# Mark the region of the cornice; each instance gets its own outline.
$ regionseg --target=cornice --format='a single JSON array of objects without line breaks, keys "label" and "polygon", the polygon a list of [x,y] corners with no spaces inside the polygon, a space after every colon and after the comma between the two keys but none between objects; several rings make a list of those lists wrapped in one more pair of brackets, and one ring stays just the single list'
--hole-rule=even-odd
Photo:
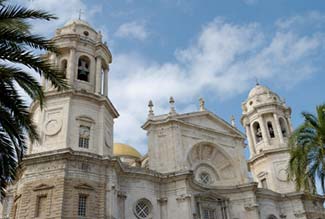
[{"label": "cornice", "polygon": [[[59,91],[50,91],[45,93],[45,101],[47,100],[54,99],[60,97],[76,97],[85,99],[94,103],[96,103],[100,102],[100,103],[105,105],[110,112],[112,113],[114,119],[115,118],[119,117],[119,114],[117,110],[112,103],[108,97],[99,95],[92,93],[86,92],[82,92],[70,89],[70,90],[58,92]],[[30,107],[30,112],[34,112],[35,108],[40,105],[38,101],[33,101]]]},{"label": "cornice", "polygon": [[251,158],[248,160],[248,164],[251,165],[258,160],[266,157],[269,155],[280,153],[284,153],[289,151],[289,148],[285,147],[287,148],[279,148],[267,150],[265,150],[256,155],[255,155]]}]

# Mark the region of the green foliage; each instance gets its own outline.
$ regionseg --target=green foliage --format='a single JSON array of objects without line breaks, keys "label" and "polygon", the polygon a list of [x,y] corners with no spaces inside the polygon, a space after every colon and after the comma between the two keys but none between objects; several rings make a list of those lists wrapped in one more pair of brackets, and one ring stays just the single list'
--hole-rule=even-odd
[{"label": "green foliage", "polygon": [[289,178],[295,181],[297,190],[302,190],[309,191],[316,194],[316,179],[319,179],[323,192],[325,192],[325,122],[325,104],[321,105],[316,107],[316,116],[310,113],[304,112],[302,114],[304,118],[304,123],[298,128],[294,132],[290,138],[289,144],[290,148],[290,153],[291,157],[289,163]]},{"label": "green foliage", "polygon": [[18,91],[16,86],[20,86],[33,101],[39,101],[42,108],[44,101],[44,94],[42,88],[39,83],[27,69],[31,69],[51,82],[53,86],[59,90],[66,89],[67,86],[64,75],[61,71],[53,66],[45,59],[40,56],[35,54],[34,50],[51,51],[56,52],[55,47],[51,41],[40,36],[29,33],[31,26],[28,24],[27,19],[37,19],[46,20],[57,19],[53,15],[41,10],[33,10],[20,6],[7,4],[6,0],[0,0],[0,103],[0,201],[4,197],[6,185],[15,179],[18,166],[24,155],[26,148],[27,134],[31,142],[39,139],[36,128],[31,119],[27,104],[24,99]]}]

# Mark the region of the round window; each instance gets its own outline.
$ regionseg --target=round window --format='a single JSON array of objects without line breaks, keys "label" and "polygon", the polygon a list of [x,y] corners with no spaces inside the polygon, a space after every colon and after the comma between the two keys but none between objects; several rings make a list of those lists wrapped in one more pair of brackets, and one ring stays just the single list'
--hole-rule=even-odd
[{"label": "round window", "polygon": [[200,181],[204,184],[209,184],[211,182],[211,178],[209,174],[205,172],[202,172],[199,176]]},{"label": "round window", "polygon": [[145,199],[140,199],[136,204],[134,208],[134,212],[136,216],[140,219],[144,219],[149,218],[150,214],[151,216],[152,206],[149,200]]}]

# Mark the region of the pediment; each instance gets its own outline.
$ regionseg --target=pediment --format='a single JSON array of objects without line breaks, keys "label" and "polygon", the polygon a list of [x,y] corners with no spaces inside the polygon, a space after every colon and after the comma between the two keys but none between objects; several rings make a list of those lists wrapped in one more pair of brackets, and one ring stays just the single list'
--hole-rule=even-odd
[{"label": "pediment", "polygon": [[211,112],[206,111],[204,112],[200,112],[188,114],[184,114],[177,119],[182,120],[182,121],[195,126],[209,129],[213,130],[217,132],[224,133],[237,136],[241,138],[245,138],[245,135],[236,128],[232,126],[227,122],[222,119]]},{"label": "pediment", "polygon": [[74,187],[74,188],[79,189],[90,190],[94,190],[94,186],[93,188],[91,185],[84,183],[82,184],[80,184]]},{"label": "pediment", "polygon": [[52,186],[45,184],[40,184],[38,185],[32,189],[34,190],[32,191],[45,190],[51,189],[55,186]]}]

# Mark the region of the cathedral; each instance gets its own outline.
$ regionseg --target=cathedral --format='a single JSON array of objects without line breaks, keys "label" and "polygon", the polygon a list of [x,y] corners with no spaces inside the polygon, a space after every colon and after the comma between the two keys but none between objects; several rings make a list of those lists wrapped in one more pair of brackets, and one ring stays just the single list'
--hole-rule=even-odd
[{"label": "cathedral", "polygon": [[[57,30],[52,40],[58,46],[59,54],[49,53],[45,55],[49,60],[64,71],[70,86],[69,90],[58,92],[46,80],[41,81],[46,93],[46,105],[42,111],[38,102],[33,102],[29,107],[40,134],[40,141],[29,145],[28,149],[16,182],[7,188],[7,194],[0,211],[0,218],[23,219],[198,219],[325,219],[325,211],[323,205],[324,197],[303,192],[296,191],[294,183],[287,180],[288,150],[288,138],[292,132],[291,117],[291,110],[278,95],[266,87],[258,84],[249,91],[247,99],[243,101],[241,123],[245,129],[245,134],[236,128],[233,121],[230,124],[204,107],[204,99],[200,99],[198,111],[180,114],[175,110],[174,99],[170,98],[170,110],[162,115],[155,115],[152,101],[148,105],[148,116],[141,128],[147,132],[148,153],[143,156],[132,146],[121,143],[114,143],[114,121],[120,115],[108,96],[109,67],[112,61],[112,56],[108,47],[102,40],[101,33],[96,31],[85,21],[79,19],[71,21]],[[251,156],[246,160],[244,154],[246,138]]]}]

